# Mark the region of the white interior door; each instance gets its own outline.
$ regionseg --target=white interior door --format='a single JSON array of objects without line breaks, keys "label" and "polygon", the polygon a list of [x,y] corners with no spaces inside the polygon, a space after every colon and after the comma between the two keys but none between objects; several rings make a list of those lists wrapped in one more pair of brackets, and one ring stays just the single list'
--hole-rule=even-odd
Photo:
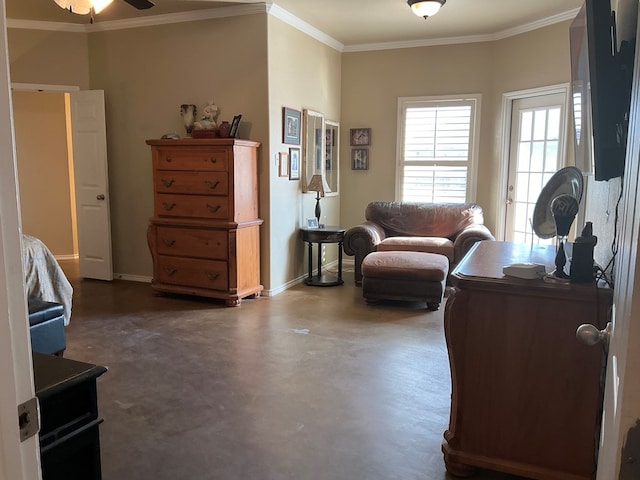
[{"label": "white interior door", "polygon": [[0,327],[0,480],[23,480],[40,479],[39,448],[37,435],[20,443],[17,413],[20,404],[34,397],[34,390],[23,271],[21,259],[20,224],[12,113],[6,31],[5,4],[0,0],[0,48]]},{"label": "white interior door", "polygon": [[112,281],[113,275],[107,157],[104,93],[101,89],[94,91],[78,91],[70,93],[70,106],[74,177],[78,234],[79,269],[81,277]]},{"label": "white interior door", "polygon": [[[628,455],[621,455],[627,433],[635,424],[640,415],[640,376],[637,369],[640,364],[640,351],[637,347],[640,335],[640,284],[635,285],[635,279],[640,277],[640,259],[637,254],[640,244],[640,79],[640,49],[636,49],[628,143],[624,176],[622,180],[624,193],[620,215],[619,247],[615,262],[615,274],[614,307],[612,315],[612,329],[607,366],[603,411],[601,446],[599,453],[597,480],[619,479],[621,457],[626,462],[632,461]],[[637,451],[637,442],[629,446]],[[628,475],[623,478],[637,478]]]},{"label": "white interior door", "polygon": [[541,240],[533,234],[531,223],[536,201],[543,187],[555,172],[562,167],[566,141],[566,93],[554,93],[517,99],[512,102],[510,141],[508,163],[508,180],[506,196],[505,240],[520,243],[548,243],[553,240]]}]

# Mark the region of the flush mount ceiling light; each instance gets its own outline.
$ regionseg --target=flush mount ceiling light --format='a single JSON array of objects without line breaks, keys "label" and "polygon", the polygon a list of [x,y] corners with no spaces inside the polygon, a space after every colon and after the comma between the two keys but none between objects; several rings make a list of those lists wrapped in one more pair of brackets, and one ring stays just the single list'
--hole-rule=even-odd
[{"label": "flush mount ceiling light", "polygon": [[81,15],[90,14],[93,10],[93,13],[100,13],[105,8],[113,2],[113,0],[54,0],[57,5],[64,9],[68,10],[73,13]]},{"label": "flush mount ceiling light", "polygon": [[425,19],[434,15],[435,15],[446,2],[446,0],[408,0],[407,3],[411,7],[413,12],[418,16],[422,17]]}]

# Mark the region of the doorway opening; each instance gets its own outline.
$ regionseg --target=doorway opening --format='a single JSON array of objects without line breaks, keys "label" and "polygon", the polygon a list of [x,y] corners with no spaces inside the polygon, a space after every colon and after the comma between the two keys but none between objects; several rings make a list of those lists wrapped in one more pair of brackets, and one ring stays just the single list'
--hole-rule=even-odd
[{"label": "doorway opening", "polygon": [[67,92],[14,87],[12,93],[16,149],[16,159],[20,198],[20,207],[23,232],[38,238],[43,241],[59,261],[66,263],[78,261],[78,242],[74,179],[70,132],[69,101]]},{"label": "doorway opening", "polygon": [[[108,177],[104,91],[80,90],[76,87],[52,86],[41,86],[26,84],[14,85],[14,115],[18,120],[24,114],[25,119],[16,122],[16,146],[19,182],[28,185],[27,191],[35,190],[35,200],[28,200],[28,193],[20,195],[25,207],[22,215],[24,230],[41,239],[58,258],[77,258],[80,277],[111,281],[113,276]],[[59,218],[49,212],[54,199],[59,201]],[[50,101],[53,106],[47,116],[43,114],[43,105]],[[46,128],[53,128],[46,138],[42,132]],[[28,107],[25,112],[19,107],[22,100]],[[28,160],[35,164],[24,166],[23,160]],[[57,144],[57,152],[52,151]]]}]

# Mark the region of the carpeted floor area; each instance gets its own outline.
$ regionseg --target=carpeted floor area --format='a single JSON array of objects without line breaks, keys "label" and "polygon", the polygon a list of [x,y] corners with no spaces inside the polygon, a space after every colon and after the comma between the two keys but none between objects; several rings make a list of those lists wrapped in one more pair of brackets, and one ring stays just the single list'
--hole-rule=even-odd
[{"label": "carpeted floor area", "polygon": [[[394,304],[367,306],[348,272],[344,286],[325,288],[297,286],[271,298],[248,299],[235,309],[214,301],[191,298],[153,296],[148,284],[123,281],[104,282],[78,279],[70,275],[75,290],[72,320],[67,330],[67,358],[108,366],[109,371],[98,380],[99,408],[105,421],[101,428],[102,467],[104,480],[210,480],[255,480],[448,479],[440,450],[442,435],[449,422],[450,376],[443,330],[443,311],[429,312],[422,305]],[[516,479],[502,474],[480,471],[475,479]]]}]

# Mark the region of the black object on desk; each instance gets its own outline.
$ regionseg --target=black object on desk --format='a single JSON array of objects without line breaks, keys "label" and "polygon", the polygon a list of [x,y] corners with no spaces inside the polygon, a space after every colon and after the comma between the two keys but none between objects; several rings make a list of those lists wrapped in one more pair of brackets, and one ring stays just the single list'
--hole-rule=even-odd
[{"label": "black object on desk", "polygon": [[33,366],[36,395],[40,404],[41,427],[39,435],[40,441],[42,476],[43,480],[74,479],[101,480],[101,473],[99,437],[98,425],[103,421],[98,415],[96,378],[107,371],[106,367],[81,362],[65,358],[33,352]]},{"label": "black object on desk", "polygon": [[[334,286],[343,284],[342,275],[342,251],[345,232],[344,228],[337,226],[326,226],[319,228],[301,228],[303,241],[308,242],[308,276],[304,283],[311,286]],[[332,275],[322,275],[322,243],[338,243],[338,273],[337,277]],[[317,263],[318,274],[314,276],[312,263],[313,243],[318,243]]]}]

